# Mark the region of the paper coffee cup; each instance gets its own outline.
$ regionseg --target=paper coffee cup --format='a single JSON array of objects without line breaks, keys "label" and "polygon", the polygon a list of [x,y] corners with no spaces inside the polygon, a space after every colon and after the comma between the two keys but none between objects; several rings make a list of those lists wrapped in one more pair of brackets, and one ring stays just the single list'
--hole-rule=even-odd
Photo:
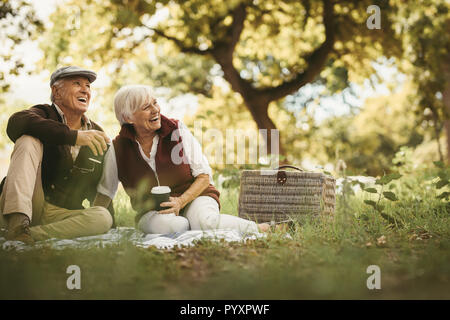
[{"label": "paper coffee cup", "polygon": [[170,187],[166,186],[156,186],[151,189],[152,198],[154,199],[155,203],[155,210],[159,211],[162,210],[167,209],[167,207],[160,207],[161,203],[169,201],[170,194],[171,190]]}]

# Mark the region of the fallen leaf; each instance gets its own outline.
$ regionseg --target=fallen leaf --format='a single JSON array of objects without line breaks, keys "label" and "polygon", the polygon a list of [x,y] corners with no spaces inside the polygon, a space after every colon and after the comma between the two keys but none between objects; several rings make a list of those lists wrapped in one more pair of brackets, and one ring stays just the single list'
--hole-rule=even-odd
[{"label": "fallen leaf", "polygon": [[382,245],[386,244],[386,237],[383,235],[377,239],[377,243],[378,245]]},{"label": "fallen leaf", "polygon": [[192,268],[192,263],[189,261],[181,261],[180,263],[180,267],[183,268]]},{"label": "fallen leaf", "polygon": [[417,239],[417,237],[418,237],[416,233],[412,234],[409,238],[409,241],[413,241]]}]

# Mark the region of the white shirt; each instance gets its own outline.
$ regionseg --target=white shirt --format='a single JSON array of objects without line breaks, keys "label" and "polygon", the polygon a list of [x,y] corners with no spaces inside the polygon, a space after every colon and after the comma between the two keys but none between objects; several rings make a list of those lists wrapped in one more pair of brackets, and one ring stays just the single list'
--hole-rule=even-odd
[{"label": "white shirt", "polygon": [[[208,174],[210,178],[210,183],[213,185],[212,172],[207,159],[202,152],[201,146],[196,138],[191,133],[187,127],[179,120],[179,132],[182,139],[182,144],[184,152],[190,166],[191,173],[194,178],[201,174]],[[111,144],[104,158],[104,167],[102,177],[97,187],[98,192],[113,199],[117,191],[119,182],[118,175],[117,163],[113,144]],[[138,141],[137,141],[141,155],[155,174],[156,178],[157,176],[155,168],[156,166],[155,159],[157,148],[159,141],[159,135],[155,135],[150,153],[150,157],[147,157]]]}]

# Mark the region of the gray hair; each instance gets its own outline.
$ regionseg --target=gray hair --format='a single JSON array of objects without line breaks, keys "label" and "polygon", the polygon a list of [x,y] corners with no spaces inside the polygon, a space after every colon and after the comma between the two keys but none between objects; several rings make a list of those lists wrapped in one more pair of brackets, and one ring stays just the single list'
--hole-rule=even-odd
[{"label": "gray hair", "polygon": [[55,98],[53,94],[53,87],[57,87],[55,88],[60,89],[63,85],[65,79],[59,79],[55,81],[51,87],[52,89],[50,97],[51,102],[54,103],[55,103]]},{"label": "gray hair", "polygon": [[117,119],[120,123],[122,125],[128,122],[127,120],[141,107],[145,104],[150,102],[153,97],[153,95],[151,87],[144,85],[128,85],[120,88],[115,95],[114,100],[114,104],[115,114]]}]

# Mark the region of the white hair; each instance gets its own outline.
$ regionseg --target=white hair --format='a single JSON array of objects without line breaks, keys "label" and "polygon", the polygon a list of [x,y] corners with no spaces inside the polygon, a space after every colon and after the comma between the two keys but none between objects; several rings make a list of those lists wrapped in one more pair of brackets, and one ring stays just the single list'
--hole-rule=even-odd
[{"label": "white hair", "polygon": [[120,123],[122,125],[128,122],[128,119],[141,107],[145,104],[149,103],[153,97],[153,95],[151,87],[144,85],[128,85],[120,88],[115,95],[114,100],[114,104],[115,114],[117,119]]},{"label": "white hair", "polygon": [[65,79],[63,78],[61,79],[57,79],[59,80],[55,81],[51,87],[52,90],[51,91],[50,99],[52,103],[55,103],[55,98],[53,94],[53,87],[57,87],[55,88],[60,89],[63,85]]}]

